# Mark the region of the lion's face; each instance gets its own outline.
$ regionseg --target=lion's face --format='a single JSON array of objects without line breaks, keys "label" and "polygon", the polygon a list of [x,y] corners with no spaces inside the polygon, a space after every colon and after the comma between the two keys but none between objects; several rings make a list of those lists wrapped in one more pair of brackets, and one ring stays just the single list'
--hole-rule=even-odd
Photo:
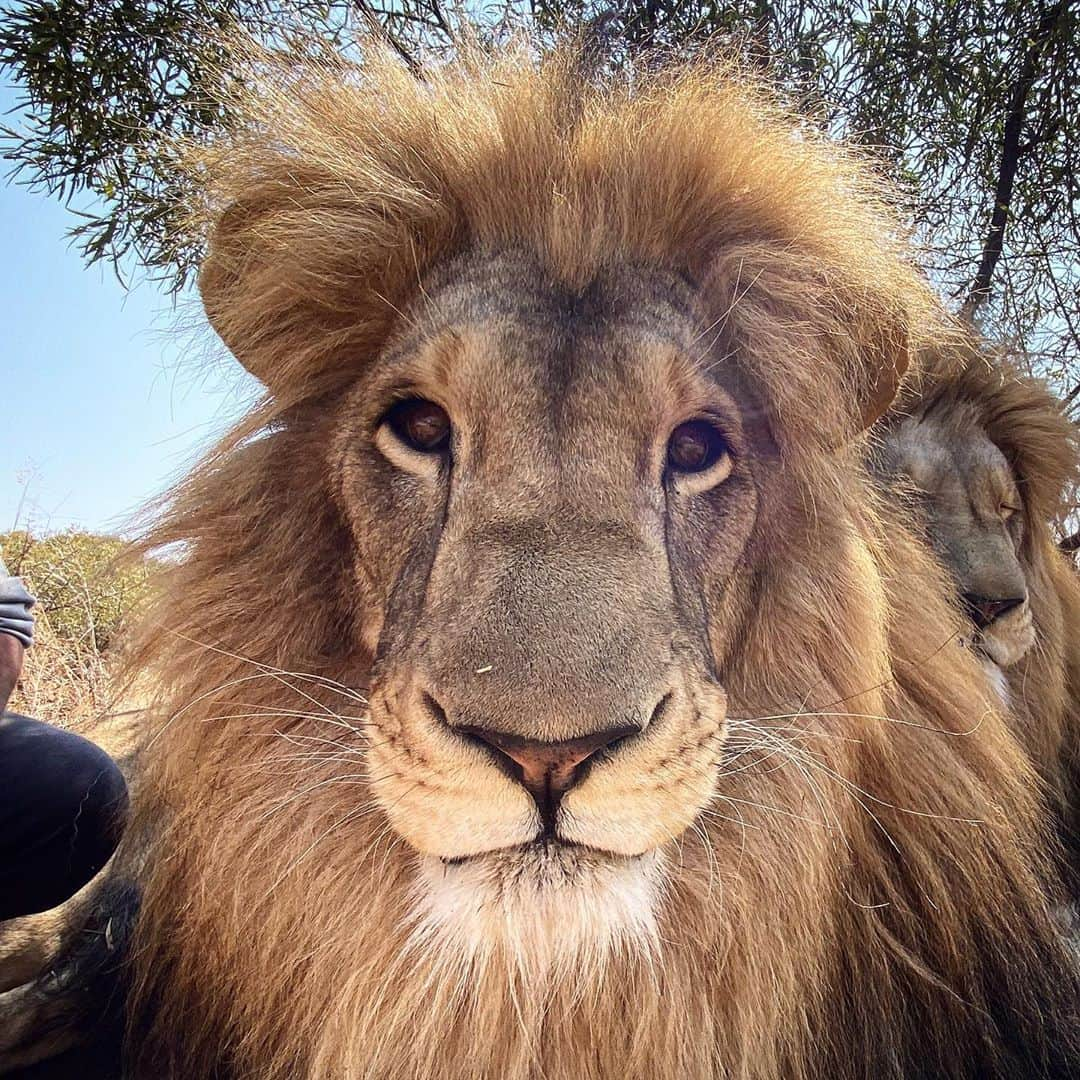
[{"label": "lion's face", "polygon": [[507,255],[455,265],[452,276],[429,284],[402,332],[340,408],[335,449],[340,498],[355,535],[357,581],[375,660],[370,688],[370,774],[376,797],[395,828],[421,856],[420,893],[432,920],[470,921],[453,932],[483,935],[485,918],[548,911],[550,925],[596,937],[583,923],[646,923],[663,865],[660,849],[687,828],[710,797],[725,733],[725,694],[716,679],[710,608],[738,566],[755,521],[758,495],[745,450],[758,437],[724,364],[709,367],[692,290],[678,278],[624,269],[605,273],[579,295],[546,282],[529,258]]},{"label": "lion's face", "polygon": [[1024,533],[1022,501],[1011,468],[1001,451],[961,405],[948,410],[906,418],[888,433],[884,453],[889,471],[908,477],[917,491],[930,542],[953,577],[974,628],[973,644],[986,658],[1003,668],[1020,660],[1034,643],[1034,632],[1021,553]]}]

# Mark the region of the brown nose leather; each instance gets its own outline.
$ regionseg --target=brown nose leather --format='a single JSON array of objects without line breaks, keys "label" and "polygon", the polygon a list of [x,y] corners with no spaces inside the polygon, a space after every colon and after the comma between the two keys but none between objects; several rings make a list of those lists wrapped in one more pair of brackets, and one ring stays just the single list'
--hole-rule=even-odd
[{"label": "brown nose leather", "polygon": [[969,616],[979,629],[985,628],[1002,615],[1023,603],[1023,598],[1017,598],[993,599],[966,592],[962,599]]},{"label": "brown nose leather", "polygon": [[511,772],[533,796],[546,819],[552,816],[562,795],[572,787],[582,775],[580,766],[600,750],[641,730],[636,726],[626,726],[599,732],[571,740],[559,742],[544,742],[474,726],[456,729],[486,744],[508,762]]}]

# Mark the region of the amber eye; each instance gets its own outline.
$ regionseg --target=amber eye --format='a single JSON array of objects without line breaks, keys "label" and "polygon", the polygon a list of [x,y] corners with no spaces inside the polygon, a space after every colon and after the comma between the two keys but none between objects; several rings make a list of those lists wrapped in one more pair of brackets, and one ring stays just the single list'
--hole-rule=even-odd
[{"label": "amber eye", "polygon": [[1001,503],[999,506],[999,512],[1002,519],[1007,521],[1019,512],[1019,508],[1007,503]]},{"label": "amber eye", "polygon": [[394,405],[387,414],[384,421],[399,440],[411,449],[421,453],[434,454],[443,452],[449,446],[451,431],[450,419],[446,411],[435,403],[422,399],[409,399]]},{"label": "amber eye", "polygon": [[667,461],[670,468],[681,473],[698,473],[709,469],[715,464],[729,455],[730,451],[727,443],[722,434],[710,423],[700,420],[692,420],[684,423],[675,428],[669,439],[667,449]]}]

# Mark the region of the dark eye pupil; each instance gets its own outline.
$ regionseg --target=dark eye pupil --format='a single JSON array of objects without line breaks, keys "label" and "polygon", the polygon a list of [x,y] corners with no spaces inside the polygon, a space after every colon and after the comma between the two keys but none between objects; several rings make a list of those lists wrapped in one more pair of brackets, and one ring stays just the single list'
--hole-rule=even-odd
[{"label": "dark eye pupil", "polygon": [[414,449],[426,453],[433,453],[445,449],[449,442],[451,426],[449,416],[440,406],[428,401],[415,399],[399,403],[388,414],[387,421],[398,438]]},{"label": "dark eye pupil", "polygon": [[667,455],[669,464],[672,468],[682,472],[700,472],[710,467],[728,451],[723,436],[709,423],[702,421],[691,421],[678,426],[669,438]]}]

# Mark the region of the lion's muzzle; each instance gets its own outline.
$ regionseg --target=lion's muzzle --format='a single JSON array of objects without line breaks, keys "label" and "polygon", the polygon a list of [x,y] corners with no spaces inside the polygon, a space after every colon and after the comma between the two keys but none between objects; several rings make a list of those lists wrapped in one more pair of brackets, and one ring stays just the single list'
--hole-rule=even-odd
[{"label": "lion's muzzle", "polygon": [[964,593],[962,597],[964,606],[970,618],[978,629],[983,630],[996,620],[1024,603],[1026,598],[1024,596],[1000,598],[992,598],[970,593]]},{"label": "lion's muzzle", "polygon": [[459,733],[476,741],[491,751],[497,763],[504,767],[509,775],[523,785],[536,802],[543,824],[545,837],[555,835],[558,808],[564,794],[582,779],[589,765],[602,753],[610,754],[621,743],[640,732],[640,726],[628,725],[620,727],[604,729],[579,738],[557,742],[540,741],[476,726],[460,729]]}]

